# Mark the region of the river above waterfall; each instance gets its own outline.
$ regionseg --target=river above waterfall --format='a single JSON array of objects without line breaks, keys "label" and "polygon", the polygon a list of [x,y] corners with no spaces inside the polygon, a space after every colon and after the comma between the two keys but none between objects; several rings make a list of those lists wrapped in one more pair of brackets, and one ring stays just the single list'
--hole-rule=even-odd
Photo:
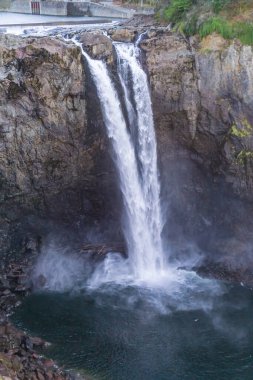
[{"label": "river above waterfall", "polygon": [[56,16],[38,15],[4,12],[0,12],[0,33],[6,33],[27,36],[34,35],[41,36],[52,35],[72,29],[76,31],[80,31],[85,28],[91,29],[99,27],[107,28],[116,24],[117,24],[118,20],[105,17],[72,17]]},{"label": "river above waterfall", "polygon": [[180,287],[171,291],[167,289],[151,289],[143,287],[107,284],[99,289],[87,289],[76,294],[63,294],[51,292],[39,293],[29,296],[16,311],[13,320],[17,326],[52,343],[44,353],[69,369],[75,369],[90,375],[92,379],[119,380],[182,380],[186,379],[217,380],[252,380],[253,330],[252,320],[253,310],[253,292],[241,286],[234,286],[200,278],[193,273],[186,276],[193,287]]},{"label": "river above waterfall", "polygon": [[[14,24],[18,25],[22,25],[41,24],[41,25],[50,23],[55,24],[65,23],[72,22],[81,23],[85,24],[93,21],[98,24],[102,17],[89,17],[85,16],[81,17],[59,16],[41,15],[23,14],[19,13],[3,12],[0,11],[0,26],[14,25]],[[112,19],[107,18],[109,22]]]}]

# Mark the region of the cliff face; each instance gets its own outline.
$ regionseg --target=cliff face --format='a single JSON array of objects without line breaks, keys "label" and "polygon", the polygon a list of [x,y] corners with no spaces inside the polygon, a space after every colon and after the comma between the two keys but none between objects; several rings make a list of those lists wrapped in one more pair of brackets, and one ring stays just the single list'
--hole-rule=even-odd
[{"label": "cliff face", "polygon": [[[0,158],[0,198],[1,204],[2,250],[10,249],[10,231],[16,240],[22,239],[25,230],[37,230],[38,218],[45,220],[43,229],[50,229],[47,221],[51,220],[58,224],[84,227],[80,224],[84,219],[87,223],[91,215],[93,220],[99,219],[102,214],[109,212],[104,197],[107,191],[111,191],[110,185],[113,175],[106,176],[112,167],[105,141],[104,129],[98,124],[101,119],[95,96],[90,103],[88,92],[91,86],[86,77],[80,51],[75,45],[49,38],[29,39],[1,35],[0,40],[0,139],[1,143]],[[92,119],[88,122],[90,112]]]},{"label": "cliff face", "polygon": [[[237,43],[229,44],[216,35],[201,42],[195,39],[189,41],[162,28],[151,28],[141,46],[144,51],[146,65],[150,80],[161,170],[162,192],[163,198],[168,207],[166,212],[167,226],[165,233],[178,249],[181,240],[196,241],[204,250],[232,257],[231,253],[247,256],[252,226],[253,146],[253,53],[251,47],[242,46]],[[0,41],[0,121],[1,157],[0,161],[1,185],[1,214],[3,230],[2,239],[11,235],[7,233],[24,220],[24,214],[29,219],[31,215],[69,225],[84,222],[106,219],[118,220],[119,215],[115,198],[115,175],[109,152],[110,146],[106,138],[95,91],[77,47],[54,38],[23,39],[17,37],[1,36]],[[82,34],[81,39],[88,52],[95,57],[106,59],[114,72],[115,65],[111,43],[106,37],[97,32]],[[115,40],[133,40],[137,30],[131,29],[109,32]]]},{"label": "cliff face", "polygon": [[248,46],[242,46],[236,43],[229,45],[218,36],[213,36],[200,43],[196,40],[187,41],[175,35],[165,34],[161,37],[156,36],[145,41],[142,45],[147,55],[147,64],[150,77],[157,129],[166,130],[171,134],[170,142],[176,140],[196,154],[203,164],[218,174],[223,174],[227,182],[232,184],[233,189],[239,194],[248,195],[251,199],[252,181],[252,162],[253,147],[252,143],[253,125],[253,55],[252,48]]},{"label": "cliff face", "polygon": [[189,41],[169,33],[160,34],[154,33],[141,44],[146,53],[146,59],[150,80],[162,167],[164,187],[169,190],[165,196],[170,200],[170,228],[173,232],[174,220],[179,226],[183,236],[188,234],[205,249],[210,249],[214,254],[231,255],[238,253],[247,256],[253,226],[251,221],[252,205],[253,123],[253,55],[251,47],[241,45],[236,42],[229,44],[218,36],[212,36],[201,42],[196,39]]}]

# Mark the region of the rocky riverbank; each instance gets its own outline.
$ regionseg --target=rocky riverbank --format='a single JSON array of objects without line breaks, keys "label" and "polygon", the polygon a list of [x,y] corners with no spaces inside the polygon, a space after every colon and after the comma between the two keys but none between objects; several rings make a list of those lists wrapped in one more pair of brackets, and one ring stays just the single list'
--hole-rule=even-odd
[{"label": "rocky riverbank", "polygon": [[25,255],[25,257],[17,257],[6,262],[2,265],[0,273],[0,379],[7,380],[71,380],[84,379],[80,375],[67,372],[57,366],[53,360],[46,358],[43,354],[43,350],[50,344],[37,337],[31,337],[26,333],[15,328],[9,320],[10,315],[14,312],[14,309],[20,305],[24,297],[30,294],[32,285],[30,275],[36,255],[35,251],[32,255]]},{"label": "rocky riverbank", "polygon": [[[41,275],[39,278],[33,278],[32,273],[37,259],[40,252],[38,245],[32,240],[27,241],[22,253],[15,257],[9,256],[2,263],[0,271],[0,379],[7,380],[84,380],[84,377],[74,372],[65,371],[56,364],[53,360],[49,359],[44,355],[44,350],[51,344],[38,337],[33,337],[22,331],[14,327],[9,318],[25,297],[29,295],[35,289],[44,289],[47,285],[47,279]],[[78,251],[79,258],[85,262],[89,259],[92,265],[96,265],[111,251],[121,252],[125,257],[125,249],[123,244],[118,243],[104,244],[86,244],[80,247]]]}]

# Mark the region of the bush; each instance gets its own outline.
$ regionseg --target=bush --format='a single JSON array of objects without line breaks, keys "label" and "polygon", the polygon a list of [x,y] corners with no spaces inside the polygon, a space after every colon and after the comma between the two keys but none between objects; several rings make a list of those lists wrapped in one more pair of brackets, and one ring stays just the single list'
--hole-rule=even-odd
[{"label": "bush", "polygon": [[232,26],[224,19],[220,17],[212,17],[205,22],[201,25],[200,26],[198,32],[201,38],[205,37],[215,32],[220,34],[226,39],[230,39],[234,37],[234,32]]},{"label": "bush", "polygon": [[226,5],[230,2],[232,1],[230,0],[212,0],[212,4],[213,10],[217,15],[224,7]]},{"label": "bush", "polygon": [[[253,9],[251,0],[247,0],[247,5],[245,2],[241,3],[236,0],[171,0],[170,5],[165,8],[163,15],[165,20],[170,22],[174,25],[174,29],[188,36],[196,34],[199,34],[201,38],[205,37],[215,32],[221,35],[223,38],[228,39],[238,38],[244,45],[253,45],[253,23],[248,21],[239,22],[227,17],[228,9],[234,8],[236,5],[239,13],[239,7],[243,4],[249,6]],[[205,21],[200,22],[201,11],[203,14],[212,15]],[[222,11],[220,15],[217,14]]]},{"label": "bush", "polygon": [[171,4],[164,10],[164,18],[169,21],[172,22],[176,23],[176,22],[180,21],[184,14],[190,9],[194,2],[194,0],[172,0]]},{"label": "bush", "polygon": [[205,37],[210,34],[214,32],[219,33],[223,38],[228,39],[238,38],[243,44],[248,45],[253,45],[253,23],[241,22],[231,23],[220,17],[212,17],[200,26],[198,32],[201,38]]},{"label": "bush", "polygon": [[235,35],[243,44],[248,45],[253,45],[253,23],[239,22],[234,25],[234,29]]}]

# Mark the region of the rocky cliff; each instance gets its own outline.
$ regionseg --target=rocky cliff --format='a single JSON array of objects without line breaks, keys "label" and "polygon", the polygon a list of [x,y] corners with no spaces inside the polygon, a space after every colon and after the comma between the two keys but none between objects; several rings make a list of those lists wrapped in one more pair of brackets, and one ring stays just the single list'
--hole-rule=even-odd
[{"label": "rocky cliff", "polygon": [[[185,251],[185,241],[190,242],[219,259],[238,262],[250,257],[253,172],[253,53],[251,47],[242,46],[236,41],[230,44],[214,35],[201,42],[196,39],[187,40],[163,28],[150,27],[142,43],[143,59],[149,75],[157,136],[163,196],[167,223],[164,234],[176,251]],[[86,66],[77,47],[73,44],[53,37],[36,38],[25,38],[1,35],[0,40],[0,137],[1,145],[0,156],[1,246],[3,251],[22,245],[27,249],[30,234],[36,237],[37,245],[42,235],[46,236],[52,226],[59,226],[83,233],[87,225],[98,225],[112,221],[111,235],[118,238],[119,198],[110,152],[110,145],[106,137],[97,97]],[[115,75],[115,61],[111,41],[98,31],[90,33],[85,32],[80,36],[86,50],[94,57],[105,59]],[[139,32],[136,28],[129,28],[107,31],[114,40],[132,41]]]},{"label": "rocky cliff", "polygon": [[244,265],[244,260],[250,263],[250,247],[252,240],[252,175],[253,153],[253,52],[251,47],[240,45],[237,41],[229,43],[217,35],[213,35],[200,42],[197,38],[186,40],[182,37],[167,33],[160,35],[155,32],[141,45],[146,53],[147,68],[149,72],[162,168],[165,197],[170,200],[168,215],[171,234],[180,240],[186,237],[186,241],[197,241],[200,247],[219,260],[228,261],[231,266]]},{"label": "rocky cliff", "polygon": [[105,143],[104,129],[100,125],[101,118],[92,86],[87,78],[79,49],[74,44],[68,44],[53,38],[23,39],[18,37],[2,35],[0,45],[0,99],[0,117],[1,121],[0,132],[1,145],[0,156],[0,189],[2,238],[1,246],[3,250],[8,250],[17,245],[24,245],[23,238],[31,233],[39,241],[41,233],[46,235],[57,226],[83,230],[83,222],[96,221],[106,214],[110,217],[109,203],[105,201],[106,192],[115,192],[115,186],[111,184],[113,177],[109,151]]}]

